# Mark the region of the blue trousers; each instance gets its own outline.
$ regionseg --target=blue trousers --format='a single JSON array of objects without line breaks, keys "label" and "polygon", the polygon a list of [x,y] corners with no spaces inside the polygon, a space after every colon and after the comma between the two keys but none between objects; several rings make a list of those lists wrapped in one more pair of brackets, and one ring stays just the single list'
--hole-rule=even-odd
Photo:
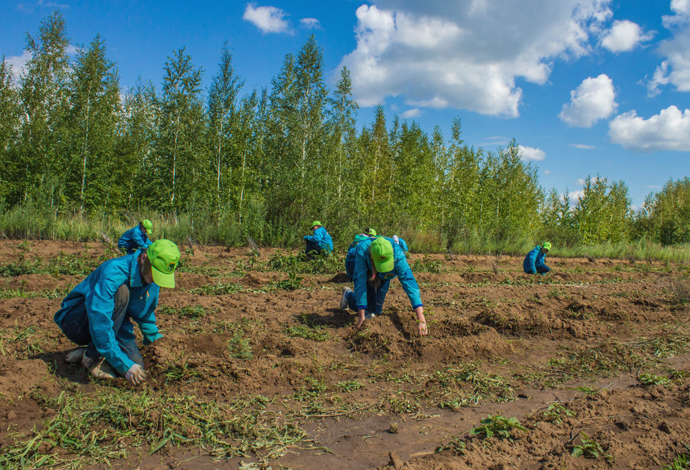
[{"label": "blue trousers", "polygon": [[[367,283],[367,305],[366,312],[367,314],[372,313],[379,316],[381,314],[385,298],[389,289],[390,280],[384,280],[377,286],[372,282],[368,280]],[[353,311],[357,312],[357,303],[354,291],[350,291],[347,296],[348,306]],[[371,277],[371,273],[368,273],[368,277]]]},{"label": "blue trousers", "polygon": [[547,265],[543,264],[538,264],[534,267],[536,268],[536,272],[531,270],[529,271],[524,271],[528,274],[536,274],[536,273],[540,274],[544,274],[549,273],[550,269]]},{"label": "blue trousers", "polygon": [[[65,336],[79,346],[87,346],[86,354],[90,359],[97,359],[100,355],[93,343],[89,327],[89,318],[84,303],[80,303],[67,313],[63,319],[61,327]],[[132,321],[126,315],[129,302],[129,289],[127,285],[123,284],[116,293],[114,300],[115,307],[113,313],[112,319],[113,323],[113,330],[119,346],[126,355],[134,362],[142,366],[144,365],[142,356],[137,346],[135,339],[126,339],[121,337],[118,333],[122,327],[124,322],[128,322]]]}]

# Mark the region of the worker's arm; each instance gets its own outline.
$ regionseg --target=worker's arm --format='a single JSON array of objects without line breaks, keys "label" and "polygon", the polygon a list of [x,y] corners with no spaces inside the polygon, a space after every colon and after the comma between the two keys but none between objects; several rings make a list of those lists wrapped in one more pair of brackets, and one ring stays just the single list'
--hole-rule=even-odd
[{"label": "worker's arm", "polygon": [[100,277],[91,294],[87,296],[85,305],[89,319],[89,328],[93,343],[99,353],[124,376],[134,363],[121,349],[116,339],[112,319],[114,308],[114,298],[119,287],[127,281],[127,276],[115,267],[108,267],[101,272]]},{"label": "worker's arm", "polygon": [[137,323],[143,335],[143,344],[147,345],[163,337],[160,333],[157,324],[155,313],[157,306],[160,287],[154,284],[148,288],[148,295],[154,299],[148,307],[145,312],[143,312],[134,319]]}]

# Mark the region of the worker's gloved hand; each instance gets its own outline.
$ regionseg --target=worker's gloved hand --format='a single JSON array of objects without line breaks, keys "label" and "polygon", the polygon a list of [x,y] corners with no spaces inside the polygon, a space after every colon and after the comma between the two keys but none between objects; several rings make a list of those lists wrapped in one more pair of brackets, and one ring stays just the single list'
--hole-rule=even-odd
[{"label": "worker's gloved hand", "polygon": [[146,379],[146,375],[143,368],[138,364],[134,364],[127,372],[125,376],[126,381],[127,380],[134,385],[138,385]]}]

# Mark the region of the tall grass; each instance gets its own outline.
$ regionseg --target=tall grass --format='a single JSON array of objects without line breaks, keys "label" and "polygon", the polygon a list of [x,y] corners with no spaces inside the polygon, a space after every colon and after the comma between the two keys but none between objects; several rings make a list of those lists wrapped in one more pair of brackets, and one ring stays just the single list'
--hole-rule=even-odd
[{"label": "tall grass", "polygon": [[[26,204],[8,209],[0,206],[0,238],[44,240],[89,241],[102,241],[102,233],[115,243],[124,232],[138,224],[144,218],[150,219],[154,226],[153,239],[166,238],[178,243],[188,244],[189,238],[196,244],[234,246],[247,246],[247,236],[263,246],[294,248],[302,248],[302,236],[309,232],[307,226],[297,227],[285,220],[266,221],[263,207],[253,208],[241,223],[233,218],[215,218],[205,213],[185,213],[173,214],[142,209],[112,213],[73,214],[56,214],[51,208],[33,204]],[[449,248],[448,238],[438,231],[424,231],[411,228],[398,228],[372,225],[379,234],[389,236],[398,235],[405,240],[413,253],[485,254],[497,255],[501,254],[520,255],[526,254],[540,242],[526,237],[495,239],[475,230],[470,231],[455,239]],[[690,262],[690,244],[665,246],[642,239],[631,243],[563,246],[556,240],[549,240],[554,244],[549,256],[572,257],[583,257],[587,255],[596,258],[647,260],[682,262]],[[334,221],[333,225],[326,227],[332,235],[336,249],[342,251],[364,227],[357,227],[346,221]]]}]

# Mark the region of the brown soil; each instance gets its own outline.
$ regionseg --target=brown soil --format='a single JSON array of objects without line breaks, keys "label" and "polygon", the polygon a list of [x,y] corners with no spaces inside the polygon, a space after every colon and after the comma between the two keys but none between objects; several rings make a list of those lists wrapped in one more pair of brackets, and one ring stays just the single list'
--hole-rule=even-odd
[{"label": "brown soil", "polygon": [[[247,250],[196,246],[186,255],[187,272],[178,273],[177,289],[162,291],[158,321],[165,338],[142,349],[149,377],[144,388],[151,393],[195,396],[201,401],[225,402],[239,396],[262,394],[305,416],[299,422],[312,444],[290,448],[285,455],[269,463],[275,468],[348,468],[464,469],[663,468],[690,444],[690,370],[688,314],[682,293],[687,292],[687,267],[612,260],[548,259],[554,271],[544,278],[533,278],[521,272],[522,257],[458,256],[450,261],[441,255],[411,255],[411,262],[439,261],[441,273],[417,272],[431,334],[420,338],[409,302],[398,282],[393,281],[382,316],[366,322],[360,331],[353,330],[354,314],[338,308],[343,286],[349,285],[343,274],[302,275],[303,289],[288,291],[274,288],[289,276],[284,272],[252,270]],[[8,445],[52,417],[56,411],[44,401],[63,392],[91,395],[112,387],[131,387],[121,380],[112,385],[92,380],[77,366],[64,363],[63,354],[73,347],[51,320],[65,292],[83,278],[72,275],[33,274],[0,278],[0,290],[20,293],[0,301],[0,442]],[[152,456],[136,450],[136,460],[110,460],[114,468],[237,468],[240,461],[256,462],[254,455],[215,462],[198,448],[168,446]],[[36,259],[47,260],[61,252],[96,262],[108,249],[100,245],[62,242],[21,242],[0,240],[0,264]],[[489,415],[517,417],[525,428],[508,439],[471,437],[468,432]],[[476,388],[472,378],[448,385],[445,374],[469,366],[490,390],[474,401],[450,406],[453,397],[467,397]],[[572,457],[574,446],[582,445],[583,433],[596,441],[607,458],[592,459]],[[573,413],[558,422],[545,418],[543,413],[557,401]],[[646,372],[670,378],[666,385],[642,385],[637,377]],[[303,402],[294,397],[307,390],[314,379],[326,388]],[[291,327],[328,335],[323,342],[293,335]],[[240,285],[240,292],[215,294],[203,288]],[[458,437],[465,447],[433,452]],[[356,380],[364,387],[346,392],[341,384]],[[322,407],[320,412],[306,412],[312,401]],[[263,250],[260,262],[276,251]]]}]

